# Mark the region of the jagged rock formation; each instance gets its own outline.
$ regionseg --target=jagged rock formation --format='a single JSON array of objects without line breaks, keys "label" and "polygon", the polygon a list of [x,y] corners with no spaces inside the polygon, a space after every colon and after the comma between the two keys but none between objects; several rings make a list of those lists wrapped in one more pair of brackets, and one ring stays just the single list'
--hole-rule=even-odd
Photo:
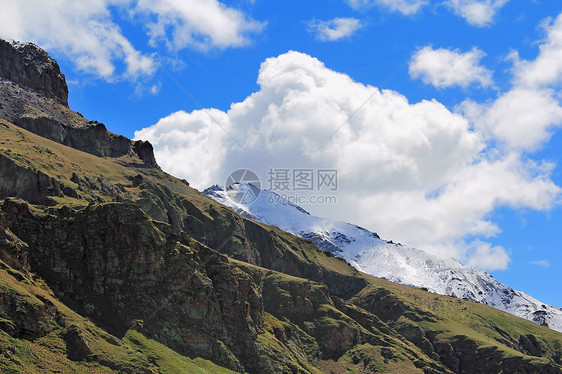
[{"label": "jagged rock formation", "polygon": [[[114,135],[100,132],[103,139],[87,150],[57,127],[88,137],[92,124],[46,95],[24,89],[11,82],[2,81],[0,88],[0,286],[0,372],[44,371],[150,373],[154,372],[227,373],[232,371],[254,373],[385,372],[429,373],[560,373],[560,333],[485,306],[399,285],[358,272],[346,262],[317,248],[312,242],[250,220],[217,203],[151,164],[133,144],[124,156],[111,150],[107,141]],[[22,119],[26,117],[43,118],[39,121]]]},{"label": "jagged rock formation", "polygon": [[88,121],[79,114],[70,110],[67,104],[68,91],[64,75],[60,72],[58,64],[43,50],[31,43],[10,42],[0,39],[0,117],[43,137],[97,156],[117,158],[127,156],[135,156],[141,159],[146,166],[153,168],[158,167],[154,157],[152,146],[146,141],[132,141],[122,136],[108,132],[104,124],[94,121]]},{"label": "jagged rock formation", "polygon": [[0,38],[0,76],[5,79],[9,80],[23,87],[29,88],[38,92],[49,98],[54,98],[64,105],[68,106],[68,89],[66,83],[64,74],[61,73],[58,63],[53,59],[42,49],[32,43],[22,43],[14,41],[7,41]]}]

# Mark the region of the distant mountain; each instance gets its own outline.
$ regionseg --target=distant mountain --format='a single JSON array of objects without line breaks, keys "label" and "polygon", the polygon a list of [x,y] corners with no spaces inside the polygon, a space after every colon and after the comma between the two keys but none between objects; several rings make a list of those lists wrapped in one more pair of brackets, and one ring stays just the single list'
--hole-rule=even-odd
[{"label": "distant mountain", "polygon": [[[217,201],[254,220],[278,227],[295,235],[311,240],[320,248],[346,260],[360,271],[397,283],[426,289],[431,292],[471,300],[487,305],[540,324],[546,324],[554,330],[562,331],[562,309],[547,305],[524,293],[513,289],[498,281],[488,273],[462,264],[452,258],[440,258],[413,247],[383,240],[376,234],[356,225],[313,216],[297,205],[284,201],[279,195],[267,190],[257,191],[255,186],[244,184],[236,184],[229,187],[228,191],[217,185],[206,189],[202,192]],[[256,200],[249,204],[240,203],[228,197],[235,192],[239,194],[249,191],[252,196],[258,196]]]}]

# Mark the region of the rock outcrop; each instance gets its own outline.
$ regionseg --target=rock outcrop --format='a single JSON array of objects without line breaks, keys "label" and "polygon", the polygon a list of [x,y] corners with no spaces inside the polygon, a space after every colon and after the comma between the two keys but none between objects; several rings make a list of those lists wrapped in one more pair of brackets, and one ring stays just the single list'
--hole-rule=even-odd
[{"label": "rock outcrop", "polygon": [[113,335],[122,336],[137,322],[142,320],[142,332],[185,355],[194,355],[212,359],[224,366],[237,370],[250,366],[255,356],[252,352],[255,339],[262,324],[263,304],[256,288],[247,275],[235,271],[226,257],[196,242],[170,226],[152,221],[134,204],[109,204],[94,206],[78,212],[66,209],[56,210],[45,216],[34,215],[26,204],[8,199],[1,208],[19,236],[33,248],[29,259],[32,270],[40,273],[62,300],[103,326]]},{"label": "rock outcrop", "polygon": [[20,85],[34,90],[49,98],[54,98],[64,105],[68,105],[68,90],[64,74],[61,73],[58,63],[43,50],[33,43],[22,43],[14,41],[7,41],[0,38],[0,76]]},{"label": "rock outcrop", "polygon": [[134,141],[106,130],[105,125],[96,121],[89,121],[68,108],[68,90],[65,79],[56,61],[49,56],[47,52],[32,43],[24,43],[0,39],[0,117],[43,137],[97,156],[117,158],[128,156],[138,157],[147,168],[158,168],[151,143],[141,141]]},{"label": "rock outcrop", "polygon": [[147,167],[158,168],[157,162],[154,157],[152,145],[148,142],[142,141],[133,141],[123,136],[114,134],[108,131],[104,124],[94,121],[85,121],[84,125],[79,127],[70,126],[45,113],[24,113],[13,122],[17,125],[29,131],[41,136],[71,147],[97,156],[117,158],[129,155],[136,156],[143,161]]}]

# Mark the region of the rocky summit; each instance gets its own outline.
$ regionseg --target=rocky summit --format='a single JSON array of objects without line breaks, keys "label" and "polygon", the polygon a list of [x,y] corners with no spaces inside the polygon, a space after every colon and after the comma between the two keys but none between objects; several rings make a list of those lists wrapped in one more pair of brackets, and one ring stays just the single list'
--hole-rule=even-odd
[{"label": "rocky summit", "polygon": [[562,334],[488,306],[390,282],[358,271],[344,260],[318,248],[313,242],[245,217],[191,188],[188,182],[164,173],[157,165],[149,143],[133,141],[107,131],[104,125],[84,118],[66,106],[66,86],[55,62],[35,45],[1,41],[0,46],[1,75],[0,96],[0,371],[6,373],[35,372],[163,373],[562,373]]},{"label": "rocky summit", "polygon": [[15,41],[8,41],[0,39],[0,76],[4,79],[9,80],[23,87],[36,91],[49,98],[54,98],[62,104],[67,106],[68,96],[68,90],[64,75],[61,72],[58,63],[44,51],[33,43],[22,43]]}]

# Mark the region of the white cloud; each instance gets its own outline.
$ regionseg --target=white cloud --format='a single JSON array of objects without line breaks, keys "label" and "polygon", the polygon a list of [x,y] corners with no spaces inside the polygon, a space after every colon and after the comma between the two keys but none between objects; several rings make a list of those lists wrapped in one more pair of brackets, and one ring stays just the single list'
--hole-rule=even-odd
[{"label": "white cloud", "polygon": [[495,14],[510,0],[446,0],[445,4],[453,10],[458,15],[464,18],[470,25],[481,27],[490,25],[493,21]]},{"label": "white cloud", "polygon": [[159,81],[159,83],[152,85],[149,90],[152,95],[156,95],[160,92],[161,88],[161,84]]},{"label": "white cloud", "polygon": [[529,152],[535,151],[548,142],[554,130],[562,125],[562,107],[560,103],[560,83],[562,83],[562,13],[554,21],[548,20],[543,24],[547,33],[545,41],[539,47],[539,53],[535,60],[529,61],[521,61],[517,56],[517,52],[512,52],[510,58],[514,61],[513,76],[513,85],[509,91],[500,94],[495,101],[482,104],[466,101],[457,108],[470,119],[483,135],[494,138],[504,144],[506,148]]},{"label": "white cloud", "polygon": [[[485,153],[480,153],[472,156],[473,163],[460,168],[448,176],[443,176],[438,190],[434,192],[427,188],[418,188],[409,190],[404,186],[399,185],[394,190],[373,192],[354,206],[357,216],[368,218],[370,225],[383,233],[387,237],[410,243],[421,245],[425,249],[441,255],[453,256],[459,260],[464,258],[467,247],[462,240],[467,235],[471,236],[492,237],[502,230],[487,217],[496,207],[505,206],[515,208],[525,207],[538,210],[547,210],[552,206],[561,190],[550,181],[548,165],[537,165],[531,162],[524,162],[515,154],[497,158]],[[340,197],[342,204],[352,204],[357,195]],[[477,161],[481,157],[485,157],[483,161]]]},{"label": "white cloud", "polygon": [[163,0],[93,0],[85,2],[70,0],[43,1],[39,0],[19,0],[10,2],[4,2],[0,14],[0,36],[23,41],[33,41],[48,50],[58,52],[67,56],[75,63],[78,70],[112,80],[125,78],[134,79],[144,75],[152,75],[156,69],[152,55],[141,52],[128,40],[114,20],[109,8],[115,8],[121,11],[130,11],[132,15],[138,16],[142,15],[155,20],[148,23],[150,38],[155,42],[164,38],[175,49],[189,47],[201,49],[235,47],[248,43],[248,34],[261,30],[262,24],[247,18],[244,14],[215,0],[193,0],[185,1]]},{"label": "white cloud", "polygon": [[466,87],[472,84],[477,84],[483,87],[488,87],[492,85],[492,72],[480,65],[481,58],[485,56],[485,53],[475,47],[470,52],[462,53],[458,50],[436,49],[427,46],[417,52],[413,55],[409,65],[409,71],[412,78],[420,78],[424,83],[432,85],[436,87],[446,87],[457,86]]},{"label": "white cloud", "polygon": [[149,34],[153,45],[162,40],[166,42],[169,48],[177,50],[189,47],[205,50],[212,48],[222,48],[242,46],[249,43],[248,35],[262,30],[265,24],[248,18],[243,12],[227,6],[216,0],[139,0],[135,8],[135,12],[141,12],[155,19],[148,22]]},{"label": "white cloud", "polygon": [[515,61],[515,83],[520,86],[531,87],[542,87],[560,84],[562,80],[562,14],[553,20],[548,19],[542,24],[547,34],[546,40],[540,46],[539,55],[534,61],[520,61],[515,53],[514,57]]},{"label": "white cloud", "polygon": [[477,267],[492,271],[493,270],[506,270],[510,260],[509,256],[504,248],[500,246],[493,247],[487,243],[477,242],[477,244],[473,254],[467,264],[469,266]]},{"label": "white cloud", "polygon": [[485,104],[478,104],[471,101],[464,102],[459,108],[474,124],[483,134],[493,137],[503,143],[509,148],[525,151],[535,151],[549,140],[554,127],[562,125],[562,109],[552,90],[513,87],[514,88],[500,95],[495,101]]},{"label": "white cloud", "polygon": [[216,179],[217,168],[224,162],[227,152],[222,126],[226,126],[229,119],[224,112],[215,109],[195,111],[189,114],[183,111],[176,112],[160,120],[155,125],[135,133],[137,137],[148,139],[159,146],[156,152],[159,165],[168,172],[177,176],[184,176],[189,175],[192,180],[203,181],[207,184],[211,181]]},{"label": "white cloud", "polygon": [[[229,172],[241,167],[253,168],[265,181],[269,167],[286,168],[337,168],[339,178],[338,207],[317,205],[307,207],[312,213],[357,223],[377,231],[384,237],[416,245],[436,253],[449,255],[490,268],[506,267],[509,256],[499,248],[486,247],[485,243],[463,243],[466,236],[487,237],[499,232],[500,228],[487,217],[495,208],[503,206],[541,210],[549,209],[560,194],[560,190],[550,179],[551,165],[524,160],[520,153],[495,149],[487,136],[473,130],[469,121],[434,100],[411,103],[397,92],[377,89],[354,81],[348,76],[328,69],[319,60],[298,52],[291,52],[269,59],[262,64],[258,78],[259,90],[241,102],[234,103],[227,113],[211,109],[212,116],[220,119],[220,124],[243,146],[244,151],[211,118],[200,111],[191,113],[179,112],[166,117],[156,124],[135,133],[136,138],[149,140],[154,145],[157,159],[167,171],[189,180],[195,187],[202,188],[215,183],[223,183]],[[371,94],[371,100],[338,132],[334,133]],[[333,134],[333,138],[322,149],[317,149]],[[254,157],[247,157],[246,150]]]},{"label": "white cloud", "polygon": [[69,0],[62,0],[50,2],[31,0],[22,0],[15,2],[10,2],[2,5],[2,11],[0,15],[0,35],[22,41],[32,41],[49,50],[55,50],[65,54],[73,60],[79,70],[97,75],[107,79],[113,79],[116,75],[115,61],[121,61],[125,64],[124,71],[118,74],[133,78],[143,74],[152,74],[155,69],[151,57],[140,52],[125,38],[120,29],[112,20],[108,6],[125,6],[130,2],[126,0],[95,0],[84,2]]},{"label": "white cloud", "polygon": [[162,85],[161,82],[160,82],[153,84],[146,84],[146,82],[144,82],[138,81],[140,82],[136,82],[135,86],[134,91],[135,96],[138,98],[144,97],[144,96],[149,94],[154,96],[159,94]]},{"label": "white cloud", "polygon": [[391,11],[396,11],[401,13],[405,15],[411,15],[416,13],[424,6],[428,4],[428,0],[346,0],[349,5],[355,9],[368,8],[377,5],[383,7],[385,7]]},{"label": "white cloud", "polygon": [[530,264],[546,268],[548,268],[552,265],[551,264],[548,260],[533,260],[535,261],[530,261],[529,264]]},{"label": "white cloud", "polygon": [[362,27],[362,26],[359,20],[354,18],[335,18],[327,21],[317,20],[312,20],[308,22],[308,30],[315,35],[318,40],[325,41],[335,41],[344,38],[349,37]]}]

